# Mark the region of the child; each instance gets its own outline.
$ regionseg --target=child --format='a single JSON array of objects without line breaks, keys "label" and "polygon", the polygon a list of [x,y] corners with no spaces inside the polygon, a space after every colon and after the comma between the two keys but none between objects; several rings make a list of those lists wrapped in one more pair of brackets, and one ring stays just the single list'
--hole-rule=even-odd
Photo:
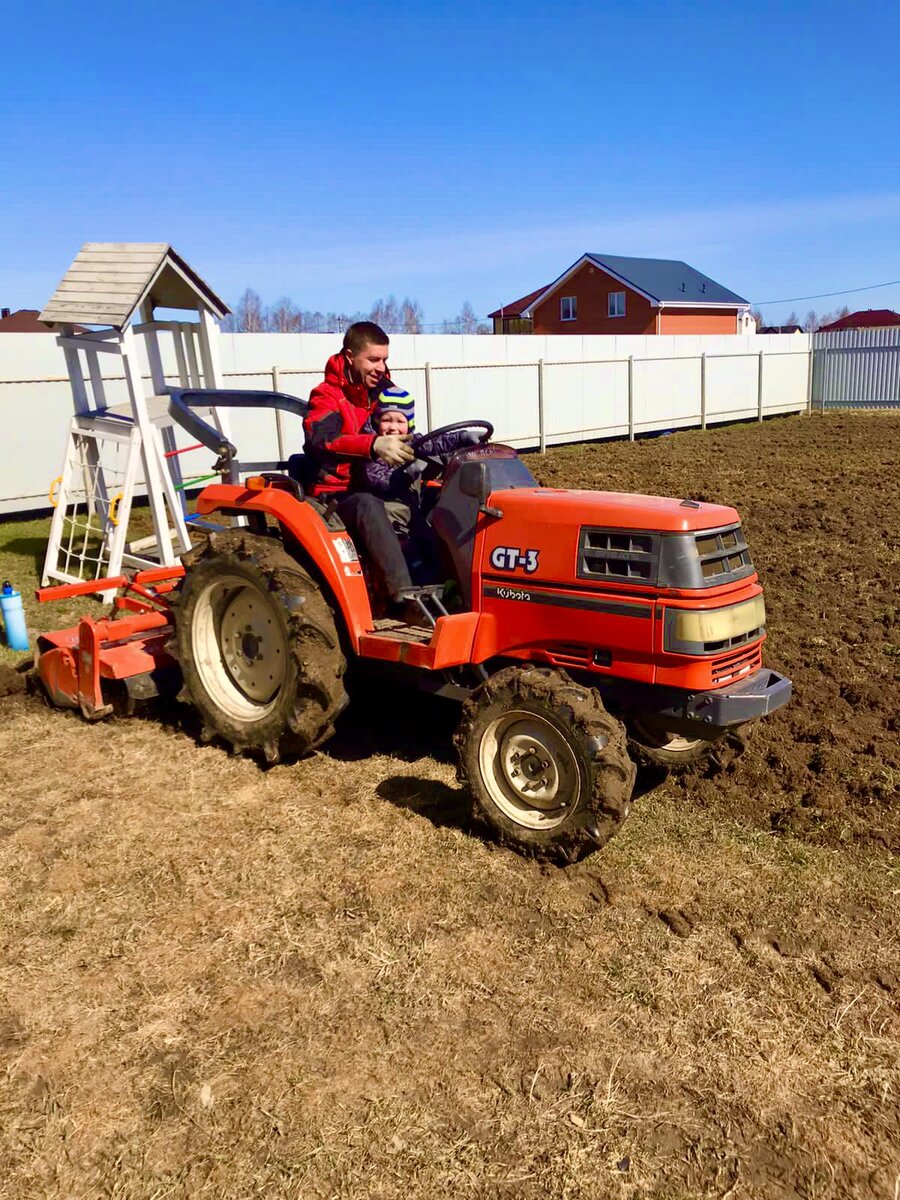
[{"label": "child", "polygon": [[[434,558],[434,538],[421,513],[419,477],[424,469],[423,462],[414,462],[404,467],[393,468],[380,461],[370,460],[355,465],[353,476],[353,490],[371,494],[383,500],[393,528],[401,538],[411,539],[407,556],[413,566]],[[363,432],[373,432],[380,436],[390,435],[403,436],[413,434],[415,429],[415,402],[407,391],[392,384],[381,392]],[[446,455],[463,446],[471,445],[478,440],[478,434],[467,429],[442,435],[429,446],[429,455]]]}]

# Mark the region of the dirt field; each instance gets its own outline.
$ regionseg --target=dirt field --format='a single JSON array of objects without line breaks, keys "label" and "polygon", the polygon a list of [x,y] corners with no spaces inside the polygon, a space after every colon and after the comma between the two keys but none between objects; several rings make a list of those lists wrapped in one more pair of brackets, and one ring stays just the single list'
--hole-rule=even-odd
[{"label": "dirt field", "polygon": [[[768,662],[795,680],[793,704],[761,725],[747,754],[723,771],[639,780],[643,794],[621,833],[601,852],[573,869],[541,868],[472,835],[451,757],[453,706],[397,693],[359,700],[324,753],[270,770],[197,742],[190,714],[177,709],[94,726],[16,693],[0,702],[0,1055],[0,1196],[5,1199],[434,1197],[811,1200],[900,1196],[900,736],[900,414],[856,414],[787,419],[637,443],[563,448],[534,463],[545,482],[703,497],[740,509],[769,610]],[[41,543],[42,526],[4,525],[0,567],[25,590]],[[60,614],[41,610],[32,626],[58,624]]]}]

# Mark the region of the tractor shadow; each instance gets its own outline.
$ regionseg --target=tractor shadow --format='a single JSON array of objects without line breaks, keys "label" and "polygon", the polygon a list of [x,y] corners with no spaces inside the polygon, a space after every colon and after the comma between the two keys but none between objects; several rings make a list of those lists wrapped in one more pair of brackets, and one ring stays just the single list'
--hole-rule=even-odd
[{"label": "tractor shadow", "polygon": [[[470,835],[475,833],[471,816],[471,806],[467,791],[462,787],[453,788],[439,781],[410,775],[398,775],[380,782],[375,790],[376,795],[397,807],[424,817],[436,828],[452,828]],[[481,837],[480,831],[475,836]]]},{"label": "tractor shadow", "polygon": [[[333,762],[337,774],[342,763],[357,763],[378,756],[388,757],[409,768],[382,780],[375,788],[376,795],[395,806],[417,814],[437,828],[452,828],[489,843],[491,839],[473,823],[468,791],[415,772],[417,765],[425,760],[455,766],[457,758],[452,738],[459,720],[459,703],[430,695],[395,679],[389,681],[364,673],[346,680],[351,703],[338,720],[334,735],[319,748],[318,754]],[[201,743],[202,723],[197,712],[189,704],[155,701],[146,706],[142,715]],[[635,802],[663,784],[668,776],[664,767],[639,765],[632,796]],[[261,770],[268,769],[261,756],[254,756]]]},{"label": "tractor shadow", "polygon": [[387,755],[412,764],[428,757],[444,764],[455,762],[453,734],[459,719],[459,707],[457,703],[421,692],[414,687],[395,682],[379,684],[377,679],[364,675],[348,680],[349,706],[337,721],[335,734],[321,749],[326,756],[342,762],[356,762],[377,755]]},{"label": "tractor shadow", "polygon": [[[462,787],[453,788],[440,781],[413,775],[396,775],[381,782],[375,789],[376,795],[398,807],[414,813],[426,819],[436,828],[453,828],[488,844],[493,844],[490,835],[476,825],[471,816],[471,802],[467,790]],[[637,773],[632,799],[636,802],[665,782],[667,775],[665,768],[654,766],[640,766]],[[551,872],[555,867],[567,871],[573,864],[545,863],[544,868]]]}]

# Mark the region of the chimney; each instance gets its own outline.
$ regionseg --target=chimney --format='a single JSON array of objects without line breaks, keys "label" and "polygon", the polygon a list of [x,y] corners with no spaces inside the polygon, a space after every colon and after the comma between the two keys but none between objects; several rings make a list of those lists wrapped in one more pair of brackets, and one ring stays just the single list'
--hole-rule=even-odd
[{"label": "chimney", "polygon": [[4,306],[0,311],[0,319],[4,319],[10,317],[10,308]]}]

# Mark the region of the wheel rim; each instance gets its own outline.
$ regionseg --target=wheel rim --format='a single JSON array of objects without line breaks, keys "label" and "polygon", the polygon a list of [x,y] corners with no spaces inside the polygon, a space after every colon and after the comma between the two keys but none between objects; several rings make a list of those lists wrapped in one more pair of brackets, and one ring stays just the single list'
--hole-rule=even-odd
[{"label": "wheel rim", "polygon": [[577,804],[581,793],[581,777],[577,760],[565,735],[546,719],[528,710],[512,710],[493,720],[484,731],[479,747],[479,763],[482,779],[493,802],[504,815],[525,828],[544,831],[557,827],[567,819]]},{"label": "wheel rim", "polygon": [[227,575],[209,584],[198,597],[194,613],[192,635],[195,662],[203,685],[215,705],[231,718],[243,721],[263,719],[274,708],[285,679],[288,661],[287,639],[272,598],[257,586],[238,576]]},{"label": "wheel rim", "polygon": [[633,724],[633,734],[636,741],[648,748],[665,750],[671,753],[687,753],[692,751],[703,744],[704,739],[698,738],[691,738],[673,731],[668,731],[661,727],[654,724],[635,720]]}]

